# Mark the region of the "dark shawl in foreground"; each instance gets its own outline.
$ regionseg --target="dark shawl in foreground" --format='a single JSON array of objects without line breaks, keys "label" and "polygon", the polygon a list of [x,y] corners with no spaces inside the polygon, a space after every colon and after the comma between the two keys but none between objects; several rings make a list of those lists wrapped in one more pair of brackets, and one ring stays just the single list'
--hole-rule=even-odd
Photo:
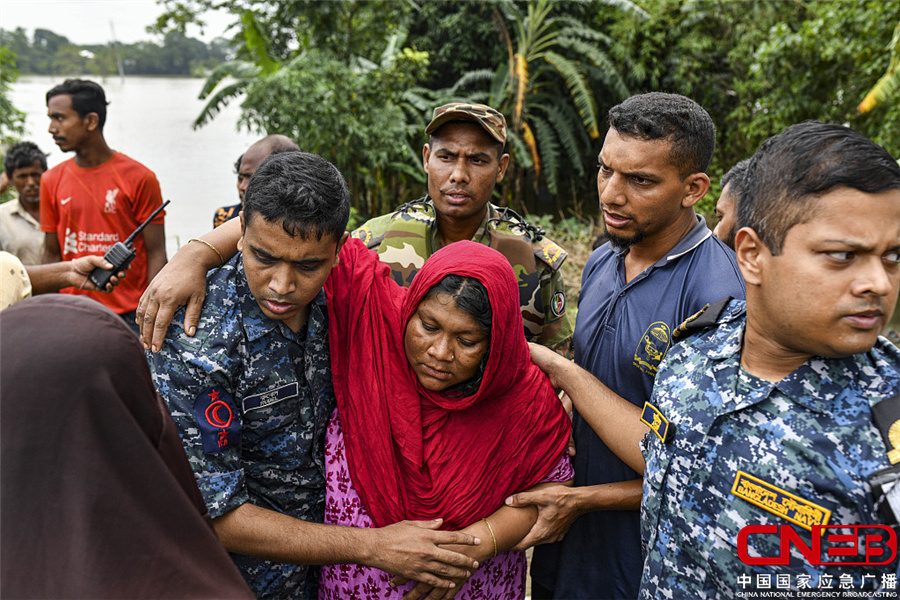
[{"label": "dark shawl in foreground", "polygon": [[0,506],[0,566],[0,593],[6,598],[252,598],[248,588],[217,538],[170,415],[155,390],[141,345],[119,317],[91,299],[53,294],[26,300],[0,313],[0,412]]}]

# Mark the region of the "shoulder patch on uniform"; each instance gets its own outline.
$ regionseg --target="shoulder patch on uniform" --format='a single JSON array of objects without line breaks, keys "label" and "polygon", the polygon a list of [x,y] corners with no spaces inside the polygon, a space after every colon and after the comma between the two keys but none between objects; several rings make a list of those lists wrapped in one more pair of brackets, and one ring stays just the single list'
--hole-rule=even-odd
[{"label": "shoulder patch on uniform", "polygon": [[368,247],[372,239],[373,234],[371,229],[367,225],[363,225],[355,230],[351,232],[350,236],[359,239]]},{"label": "shoulder patch on uniform", "polygon": [[883,399],[871,408],[873,420],[880,432],[888,450],[888,459],[892,466],[900,463],[900,394],[889,398]]},{"label": "shoulder patch on uniform", "polygon": [[670,441],[674,438],[675,432],[675,426],[671,424],[662,414],[660,410],[649,402],[645,402],[640,420],[650,427],[650,428],[659,438],[664,444]]},{"label": "shoulder patch on uniform", "polygon": [[232,396],[223,388],[218,385],[207,389],[197,396],[194,402],[193,413],[201,434],[204,453],[208,455],[217,454],[228,448],[239,445],[241,434],[241,423],[240,416],[236,410]]},{"label": "shoulder patch on uniform", "polygon": [[715,327],[723,310],[733,298],[729,296],[710,304],[706,304],[700,311],[689,317],[676,328],[673,333],[673,338],[677,340],[692,334]]},{"label": "shoulder patch on uniform", "polygon": [[534,249],[536,257],[550,266],[553,271],[558,271],[568,256],[563,248],[551,240],[544,237],[538,242],[534,242]]},{"label": "shoulder patch on uniform", "polygon": [[552,314],[556,317],[562,316],[566,310],[566,296],[564,290],[556,290],[553,295],[551,301],[550,306]]},{"label": "shoulder patch on uniform", "polygon": [[732,494],[788,521],[809,530],[814,526],[827,524],[831,515],[831,511],[825,508],[742,471],[738,470],[731,490]]}]

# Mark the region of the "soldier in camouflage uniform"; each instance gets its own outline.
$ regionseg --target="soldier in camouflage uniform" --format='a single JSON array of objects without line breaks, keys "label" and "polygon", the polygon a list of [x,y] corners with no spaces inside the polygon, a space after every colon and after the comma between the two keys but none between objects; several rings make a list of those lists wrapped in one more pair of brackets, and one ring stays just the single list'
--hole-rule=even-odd
[{"label": "soldier in camouflage uniform", "polygon": [[[640,598],[735,598],[748,591],[785,590],[852,597],[896,597],[898,566],[896,543],[900,495],[900,350],[879,334],[896,306],[900,281],[900,167],[885,150],[846,127],[806,121],[767,141],[750,161],[746,187],[738,205],[737,259],[747,284],[747,302],[724,299],[677,328],[675,338],[696,333],[673,347],[660,365],[651,399],[641,411],[583,371],[538,348],[533,357],[571,397],[582,415],[620,457],[645,475],[641,525],[645,556]],[[799,541],[782,545],[782,535]]]},{"label": "soldier in camouflage uniform", "polygon": [[495,185],[503,179],[509,158],[503,151],[506,138],[506,122],[502,114],[488,106],[477,104],[450,103],[435,109],[431,121],[424,132],[432,137],[423,151],[429,194],[420,200],[405,204],[392,213],[371,219],[351,234],[379,253],[381,261],[389,265],[398,284],[408,287],[426,259],[443,245],[464,239],[478,242],[497,249],[510,261],[519,280],[520,301],[527,340],[555,346],[571,336],[574,310],[567,311],[564,281],[559,270],[567,255],[562,248],[544,236],[541,230],[529,224],[512,210],[498,207],[488,202]]},{"label": "soldier in camouflage uniform", "polygon": [[[196,337],[188,337],[180,326],[171,327],[159,354],[148,354],[155,383],[168,404],[218,534],[254,593],[261,597],[316,598],[318,571],[308,564],[362,563],[398,573],[409,558],[410,548],[398,548],[398,542],[415,544],[415,553],[447,556],[437,543],[473,543],[469,535],[436,531],[406,523],[378,529],[341,528],[323,525],[325,494],[324,444],[328,421],[335,407],[329,358],[328,321],[323,286],[348,235],[349,195],[342,177],[334,167],[316,155],[291,152],[279,154],[264,162],[246,193],[238,255],[208,275],[207,296]],[[466,557],[452,553],[457,565],[472,566]],[[179,309],[175,322],[184,322],[184,309]],[[296,202],[297,189],[304,190],[303,202]],[[409,574],[424,577],[419,568]]]}]

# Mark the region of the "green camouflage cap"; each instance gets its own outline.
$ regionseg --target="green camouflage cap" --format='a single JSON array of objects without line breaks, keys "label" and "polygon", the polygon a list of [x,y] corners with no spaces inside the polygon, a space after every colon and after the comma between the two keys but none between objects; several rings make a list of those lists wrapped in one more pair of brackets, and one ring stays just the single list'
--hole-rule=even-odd
[{"label": "green camouflage cap", "polygon": [[434,110],[432,119],[425,129],[425,134],[429,135],[446,123],[452,121],[473,121],[480,125],[496,140],[505,145],[506,140],[506,122],[503,114],[485,104],[450,103],[439,107]]}]

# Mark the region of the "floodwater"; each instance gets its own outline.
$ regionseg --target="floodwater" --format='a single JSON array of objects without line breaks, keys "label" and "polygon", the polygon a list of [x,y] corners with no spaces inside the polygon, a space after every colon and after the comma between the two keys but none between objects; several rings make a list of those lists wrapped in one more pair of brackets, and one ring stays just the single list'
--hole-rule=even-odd
[{"label": "floodwater", "polygon": [[[217,207],[237,203],[236,176],[233,170],[234,163],[247,147],[262,135],[236,130],[240,98],[233,102],[210,123],[196,131],[190,126],[206,102],[197,98],[205,80],[189,78],[127,77],[123,79],[117,78],[94,79],[103,86],[110,103],[104,133],[109,146],[137,160],[155,172],[160,182],[163,198],[173,200],[166,210],[167,251],[170,256],[189,239],[201,235],[212,227],[213,213]],[[48,162],[51,167],[73,156],[72,152],[64,154],[55,146],[47,129],[45,94],[50,88],[64,80],[63,76],[22,76],[12,87],[11,99],[15,107],[25,112],[27,132],[23,139],[36,142],[49,155]]]}]

